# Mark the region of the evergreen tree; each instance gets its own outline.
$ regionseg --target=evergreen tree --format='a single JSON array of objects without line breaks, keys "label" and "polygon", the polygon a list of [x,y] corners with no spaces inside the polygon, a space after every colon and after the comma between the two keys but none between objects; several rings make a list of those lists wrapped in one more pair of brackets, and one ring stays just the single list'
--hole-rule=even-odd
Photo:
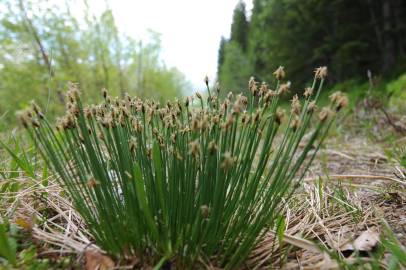
[{"label": "evergreen tree", "polygon": [[375,74],[389,75],[394,72],[395,67],[406,63],[406,24],[403,19],[406,15],[406,2],[399,0],[310,0],[306,1],[296,0],[255,0],[249,25],[249,39],[247,51],[248,58],[253,68],[254,75],[260,80],[272,81],[272,71],[279,65],[284,65],[289,78],[293,81],[293,85],[302,85],[316,66],[327,65],[330,73],[329,80],[333,82],[341,81],[349,78],[365,76],[366,70],[371,70]]},{"label": "evergreen tree", "polygon": [[217,69],[217,79],[221,78],[220,77],[220,71],[222,66],[224,62],[225,56],[225,49],[227,42],[227,41],[222,35],[220,42],[220,44],[218,52]]},{"label": "evergreen tree", "polygon": [[236,6],[233,13],[233,18],[231,28],[231,32],[230,41],[236,42],[241,48],[243,52],[246,52],[247,47],[248,33],[248,21],[246,15],[246,11],[245,4],[244,2],[240,0]]},{"label": "evergreen tree", "polygon": [[251,69],[249,61],[245,54],[243,52],[238,43],[231,41],[225,47],[225,55],[224,62],[220,70],[220,80],[221,88],[223,89],[222,94],[225,94],[229,92],[240,92],[247,88],[248,81],[251,75]]}]

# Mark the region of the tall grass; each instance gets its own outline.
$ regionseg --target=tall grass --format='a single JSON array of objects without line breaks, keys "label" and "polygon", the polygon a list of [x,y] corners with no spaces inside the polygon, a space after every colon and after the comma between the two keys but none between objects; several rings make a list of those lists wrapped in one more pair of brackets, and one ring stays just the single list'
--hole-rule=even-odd
[{"label": "tall grass", "polygon": [[198,262],[213,261],[220,266],[230,269],[240,265],[267,229],[275,226],[283,199],[288,198],[302,178],[313,159],[335,118],[335,113],[348,103],[346,97],[340,94],[332,95],[332,104],[316,114],[316,101],[322,89],[327,70],[323,67],[317,69],[312,87],[306,89],[302,103],[296,95],[292,100],[291,111],[286,117],[279,106],[281,95],[289,90],[290,83],[283,83],[284,72],[282,67],[275,72],[277,82],[273,91],[263,82],[260,86],[252,78],[249,83],[250,96],[229,94],[223,101],[218,96],[219,88],[211,91],[207,82],[207,99],[197,93],[195,98],[161,104],[151,100],[143,100],[126,96],[122,99],[110,97],[106,90],[102,91],[104,101],[97,105],[85,106],[80,98],[78,89],[72,84],[67,94],[67,113],[54,127],[48,122],[37,105],[33,104],[32,109],[22,113],[20,117],[24,126],[60,179],[60,184],[65,187],[75,206],[87,224],[97,244],[112,255],[123,258],[136,256],[146,263],[152,263],[159,267],[169,262],[180,268],[187,268]]}]

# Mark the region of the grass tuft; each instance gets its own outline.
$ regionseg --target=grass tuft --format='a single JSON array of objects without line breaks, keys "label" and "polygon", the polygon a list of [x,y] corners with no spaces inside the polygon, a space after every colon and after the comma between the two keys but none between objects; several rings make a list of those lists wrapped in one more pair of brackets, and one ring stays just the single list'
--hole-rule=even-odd
[{"label": "grass tuft", "polygon": [[[85,221],[97,244],[110,254],[120,258],[138,257],[142,262],[154,264],[158,267],[168,263],[175,264],[180,268],[189,268],[196,262],[215,261],[219,266],[231,269],[242,263],[267,229],[281,224],[281,206],[284,200],[288,199],[306,172],[335,118],[336,113],[348,103],[345,96],[339,93],[333,96],[330,106],[316,113],[316,104],[328,70],[324,67],[316,70],[312,87],[307,89],[302,102],[296,95],[293,99],[290,112],[286,118],[279,106],[281,95],[289,90],[290,83],[283,83],[284,69],[278,68],[275,90],[270,90],[266,84],[259,86],[252,78],[249,83],[250,96],[229,94],[223,101],[217,95],[218,91],[211,91],[207,82],[208,97],[196,93],[196,99],[189,98],[184,102],[176,101],[163,104],[150,100],[143,100],[126,95],[123,99],[110,97],[105,89],[102,94],[104,100],[100,104],[85,106],[75,85],[71,85],[67,94],[66,115],[54,126],[49,123],[37,105],[19,115],[22,123],[39,148],[44,158],[58,175],[61,186],[66,189],[76,208]],[[299,152],[299,144],[304,147]],[[309,157],[308,152],[315,149]]]}]

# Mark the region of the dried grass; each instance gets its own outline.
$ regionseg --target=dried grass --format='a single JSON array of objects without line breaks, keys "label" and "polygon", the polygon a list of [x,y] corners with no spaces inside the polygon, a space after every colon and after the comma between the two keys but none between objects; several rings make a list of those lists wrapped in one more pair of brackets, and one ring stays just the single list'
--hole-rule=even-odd
[{"label": "dried grass", "polygon": [[[406,242],[406,216],[406,207],[404,203],[382,197],[383,191],[395,190],[401,201],[405,193],[406,181],[395,177],[403,172],[392,161],[387,159],[379,145],[369,143],[366,138],[354,137],[337,138],[327,142],[328,148],[320,151],[303,185],[289,202],[284,205],[286,228],[283,239],[283,243],[279,243],[275,232],[271,230],[266,233],[264,238],[246,261],[245,269],[332,269],[340,267],[326,252],[321,252],[319,246],[338,252],[343,245],[352,241],[363,231],[369,228],[379,228],[381,217],[385,217],[394,228],[400,223],[403,228],[403,236],[398,237],[404,246]],[[54,179],[50,176],[49,185],[45,187],[38,183],[32,184],[17,193],[2,194],[2,200],[13,199],[11,203],[0,209],[1,214],[10,215],[14,213],[15,220],[22,219],[31,225],[32,235],[44,248],[42,254],[54,253],[62,255],[69,253],[77,254],[79,260],[87,249],[102,252],[94,243],[82,220],[56,184]],[[346,202],[354,207],[353,211],[333,205],[334,191],[338,184],[344,192]],[[319,179],[323,179],[323,197],[319,193]],[[388,209],[396,208],[402,214],[394,215]],[[354,257],[344,259],[349,263],[354,262]],[[204,268],[213,269],[211,265],[206,264]],[[33,181],[22,177],[20,181]],[[386,268],[386,262],[382,261],[381,266]],[[400,222],[405,219],[405,226]],[[47,209],[48,216],[43,213]],[[45,197],[39,194],[48,194]],[[371,260],[364,257],[365,261]]]}]

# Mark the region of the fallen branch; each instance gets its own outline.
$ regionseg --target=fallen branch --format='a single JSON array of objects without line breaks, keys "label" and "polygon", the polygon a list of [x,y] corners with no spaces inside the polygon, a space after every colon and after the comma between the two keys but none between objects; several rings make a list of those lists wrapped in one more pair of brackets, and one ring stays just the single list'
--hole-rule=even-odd
[{"label": "fallen branch", "polygon": [[[362,179],[366,179],[383,180],[392,181],[402,185],[406,186],[406,182],[404,182],[395,178],[390,177],[382,175],[328,175],[327,178],[331,180],[343,180]],[[313,177],[311,178],[305,178],[304,181],[309,182],[315,181],[319,179],[319,177]]]}]

